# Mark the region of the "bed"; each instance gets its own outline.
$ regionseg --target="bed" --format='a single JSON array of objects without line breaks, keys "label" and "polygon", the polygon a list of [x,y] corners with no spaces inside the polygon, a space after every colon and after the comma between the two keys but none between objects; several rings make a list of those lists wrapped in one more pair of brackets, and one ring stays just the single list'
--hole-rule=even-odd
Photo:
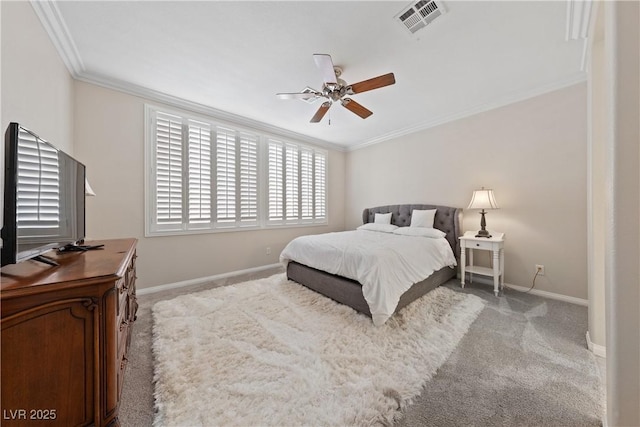
[{"label": "bed", "polygon": [[[391,224],[400,227],[407,227],[411,224],[412,212],[416,210],[436,210],[432,228],[444,231],[444,239],[448,245],[446,249],[451,251],[454,262],[435,270],[427,277],[410,283],[409,288],[401,294],[393,312],[382,315],[378,314],[379,309],[375,306],[373,315],[363,291],[363,285],[355,279],[328,272],[310,265],[309,258],[302,258],[306,263],[297,257],[290,254],[289,247],[296,239],[287,246],[281,255],[281,261],[287,264],[286,270],[288,278],[330,298],[336,301],[349,306],[362,313],[371,317],[376,325],[382,324],[393,314],[420,297],[456,276],[457,272],[455,266],[459,261],[460,248],[459,241],[462,210],[458,208],[438,205],[418,204],[404,204],[382,206],[365,209],[363,213],[363,224],[372,224],[376,214],[386,214],[391,213]],[[353,232],[340,232],[317,236],[325,236],[332,234],[340,235]],[[319,237],[313,236],[306,236],[302,239],[314,239]]]}]

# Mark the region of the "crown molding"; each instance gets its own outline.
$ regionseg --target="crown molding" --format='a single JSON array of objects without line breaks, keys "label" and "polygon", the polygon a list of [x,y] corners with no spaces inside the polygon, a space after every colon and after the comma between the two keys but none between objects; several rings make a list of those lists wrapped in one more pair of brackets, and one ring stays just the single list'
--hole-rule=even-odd
[{"label": "crown molding", "polygon": [[348,147],[347,152],[355,151],[373,145],[425,130],[431,128],[505,106],[532,98],[571,86],[585,82],[588,75],[584,72],[580,72],[567,78],[550,84],[539,86],[536,88],[515,93],[498,100],[475,106],[469,108],[455,113],[442,115],[423,122],[416,125],[403,128],[376,137],[354,146]]},{"label": "crown molding", "polygon": [[77,48],[56,3],[49,0],[29,0],[41,23],[72,77],[77,80],[151,100],[205,115],[210,116],[242,126],[269,133],[275,136],[292,139],[328,149],[343,152],[347,150],[344,146],[304,135],[221,110],[202,104],[190,101],[162,92],[88,72],[85,68]]},{"label": "crown molding", "polygon": [[199,114],[211,117],[243,127],[267,133],[278,137],[292,139],[298,142],[302,142],[328,149],[342,152],[346,151],[345,147],[319,139],[314,138],[294,132],[256,120],[221,110],[205,105],[141,86],[111,78],[87,72],[83,72],[77,75],[76,80],[139,97],[152,101],[161,103]]},{"label": "crown molding", "polygon": [[84,66],[76,46],[71,36],[64,20],[55,2],[46,0],[31,0],[30,3],[36,14],[41,21],[42,25],[71,75],[75,78],[84,71]]}]

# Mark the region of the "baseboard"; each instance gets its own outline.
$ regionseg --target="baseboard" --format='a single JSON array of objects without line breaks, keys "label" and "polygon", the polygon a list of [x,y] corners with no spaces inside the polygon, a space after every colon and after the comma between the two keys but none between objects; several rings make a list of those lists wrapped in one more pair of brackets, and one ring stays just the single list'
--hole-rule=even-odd
[{"label": "baseboard", "polygon": [[[263,271],[281,266],[283,264],[277,263],[247,269],[234,271],[222,274],[188,280],[145,288],[139,289],[135,292],[139,295],[149,294],[171,289],[193,286],[213,281],[235,276]],[[583,306],[588,306],[588,300],[540,290],[533,288],[529,293],[551,299],[563,301]],[[493,281],[491,278],[475,275],[474,282],[480,283],[493,286]],[[508,287],[518,291],[527,291],[528,288],[505,283],[505,288]],[[601,347],[604,353],[604,347],[593,344],[594,346]]]},{"label": "baseboard", "polygon": [[[546,291],[540,290],[534,288],[527,293],[551,299],[567,302],[574,304],[583,306],[588,307],[588,300],[564,295]],[[483,284],[487,284],[493,287],[493,278],[486,277],[484,276],[474,275],[473,281],[478,282]],[[529,288],[505,283],[505,291],[507,287],[512,289],[518,291],[524,292],[529,290]]]},{"label": "baseboard", "polygon": [[246,274],[255,273],[283,266],[279,263],[246,269],[234,271],[211,276],[204,277],[178,282],[166,284],[139,289],[136,291],[137,295],[145,295],[167,290],[193,286],[202,284],[213,281]]},{"label": "baseboard", "polygon": [[586,334],[587,348],[595,355],[604,358],[606,358],[606,347],[601,345],[595,344],[591,341],[589,331],[587,331]]},{"label": "baseboard", "polygon": [[[538,290],[534,288],[529,293],[551,299],[567,302],[574,304],[583,306],[588,307],[588,300],[584,299],[546,291]],[[513,289],[520,291],[528,291],[529,287],[524,287],[513,285],[504,284],[508,286]]]}]

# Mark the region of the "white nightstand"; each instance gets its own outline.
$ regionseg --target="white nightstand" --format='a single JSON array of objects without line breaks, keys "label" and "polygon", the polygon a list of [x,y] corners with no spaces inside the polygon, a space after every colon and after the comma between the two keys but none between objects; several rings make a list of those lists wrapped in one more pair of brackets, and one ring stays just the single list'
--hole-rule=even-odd
[{"label": "white nightstand", "polygon": [[[461,255],[460,259],[461,269],[461,284],[464,289],[466,272],[470,272],[470,283],[473,279],[473,274],[478,274],[486,276],[492,276],[494,281],[494,293],[498,297],[500,288],[504,288],[504,233],[491,232],[493,236],[489,238],[475,237],[476,231],[467,231],[464,235],[460,237]],[[475,266],[473,260],[473,254],[474,250],[486,250],[492,252],[493,268]],[[466,254],[468,248],[469,250],[469,266],[466,265]]]}]

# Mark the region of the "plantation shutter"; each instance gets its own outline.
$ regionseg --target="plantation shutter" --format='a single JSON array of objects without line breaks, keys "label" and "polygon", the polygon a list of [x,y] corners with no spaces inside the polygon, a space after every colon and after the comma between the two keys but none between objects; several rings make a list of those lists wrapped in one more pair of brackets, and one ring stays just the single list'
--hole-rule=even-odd
[{"label": "plantation shutter", "polygon": [[285,147],[285,196],[286,194],[285,205],[286,219],[299,219],[299,175],[299,165],[298,150],[297,146],[287,144]]},{"label": "plantation shutter", "polygon": [[326,223],[326,152],[307,147],[282,142],[275,140],[268,140],[268,223],[277,224],[308,223]]},{"label": "plantation shutter", "polygon": [[326,154],[318,152],[316,152],[314,158],[314,172],[315,176],[314,183],[314,196],[315,200],[314,213],[314,219],[318,221],[326,220],[327,216],[327,211],[326,213],[327,206],[326,202],[327,196],[326,186],[327,160]]},{"label": "plantation shutter", "polygon": [[259,136],[246,133],[240,133],[240,197],[239,201],[240,205],[240,221],[243,223],[257,223],[258,219],[258,146]]},{"label": "plantation shutter", "polygon": [[155,149],[156,211],[155,215],[157,224],[181,224],[183,219],[183,176],[182,121],[180,117],[164,113],[158,112],[155,121]]},{"label": "plantation shutter", "polygon": [[268,221],[279,221],[284,219],[284,179],[283,144],[277,141],[270,140],[268,144]]},{"label": "plantation shutter", "polygon": [[300,224],[326,223],[326,151],[289,141],[278,140],[227,124],[212,121],[184,113],[159,111],[146,105],[145,113],[148,117],[145,142],[147,149],[145,160],[150,173],[147,183],[148,197],[145,207],[147,213],[145,232],[147,236],[199,232],[205,230],[247,228]]},{"label": "plantation shutter", "polygon": [[218,222],[235,222],[236,216],[236,136],[234,130],[218,126],[216,130],[216,203],[217,209],[216,218]]},{"label": "plantation shutter", "polygon": [[19,128],[18,160],[17,223],[18,228],[33,228],[37,225],[41,228],[58,228],[60,220],[60,174],[58,152],[53,148],[43,143],[35,136]]},{"label": "plantation shutter", "polygon": [[314,184],[313,186],[314,179],[313,166],[314,168],[313,157],[313,151],[309,149],[301,149],[300,154],[300,180],[301,206],[301,219],[306,220],[311,220],[314,216]]},{"label": "plantation shutter", "polygon": [[211,129],[208,124],[189,120],[188,125],[188,145],[189,149],[188,168],[188,212],[190,224],[206,223],[211,222]]}]

